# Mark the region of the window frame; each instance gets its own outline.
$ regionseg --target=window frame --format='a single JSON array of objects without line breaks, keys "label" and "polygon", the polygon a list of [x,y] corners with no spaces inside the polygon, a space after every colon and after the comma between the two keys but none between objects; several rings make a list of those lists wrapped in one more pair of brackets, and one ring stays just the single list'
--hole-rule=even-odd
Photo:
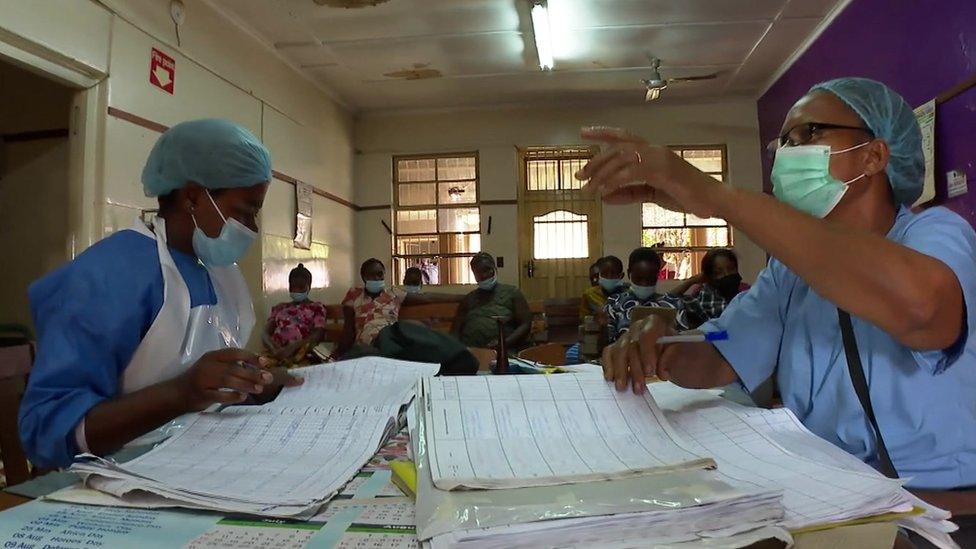
[{"label": "window frame", "polygon": [[[580,192],[581,188],[562,187],[551,189],[530,189],[529,164],[533,162],[557,162],[557,171],[560,175],[560,182],[562,173],[558,166],[560,162],[581,160],[588,161],[599,153],[599,149],[595,146],[585,145],[568,145],[564,146],[533,146],[520,149],[520,157],[522,176],[520,192],[525,194],[526,198],[537,197],[551,197],[563,195],[572,195]],[[580,187],[587,182],[579,182]]]},{"label": "window frame", "polygon": [[[466,252],[459,252],[416,254],[398,254],[398,239],[402,237],[436,237],[439,247],[442,235],[481,235],[483,226],[482,219],[480,185],[480,159],[479,150],[452,152],[392,155],[392,177],[393,205],[392,212],[393,232],[391,256],[392,262],[391,269],[395,277],[403,277],[396,270],[397,259],[408,260],[426,258],[436,259],[472,257],[481,250]],[[478,213],[478,231],[440,231],[439,212],[444,209],[476,209]],[[429,211],[435,211],[435,232],[413,233],[400,233],[398,213],[402,211]],[[441,204],[439,184],[453,181],[474,181],[475,201],[456,204]],[[448,158],[474,158],[474,179],[439,179],[437,160]],[[400,182],[399,177],[399,162],[412,160],[434,160],[434,180]],[[434,184],[434,203],[401,205],[399,185]],[[441,282],[429,286],[462,285],[472,285],[467,283]]]},{"label": "window frame", "polygon": [[[583,224],[583,235],[586,251],[585,255],[579,256],[539,257],[536,254],[537,251],[535,242],[532,243],[532,260],[576,260],[590,257],[589,226],[589,215],[577,213],[568,208],[564,209],[558,209],[532,218],[533,228],[533,238],[538,234],[536,224],[550,225],[565,224]],[[560,212],[568,213],[571,216],[581,217],[582,219],[542,221],[536,219],[541,218]]]},{"label": "window frame", "polygon": [[[720,225],[688,225],[687,213],[681,213],[683,220],[682,225],[671,225],[667,226],[653,225],[644,225],[643,206],[648,202],[642,202],[640,212],[641,220],[641,242],[643,246],[645,231],[649,229],[726,229],[728,233],[728,244],[720,246],[700,246],[668,247],[654,248],[660,252],[667,252],[672,253],[689,251],[690,252],[705,252],[716,249],[728,249],[734,246],[732,227],[727,223]],[[728,150],[726,144],[704,144],[700,145],[668,145],[667,148],[683,157],[681,153],[685,151],[721,150],[721,172],[702,172],[711,175],[722,175],[722,184],[729,184],[728,175]]]}]

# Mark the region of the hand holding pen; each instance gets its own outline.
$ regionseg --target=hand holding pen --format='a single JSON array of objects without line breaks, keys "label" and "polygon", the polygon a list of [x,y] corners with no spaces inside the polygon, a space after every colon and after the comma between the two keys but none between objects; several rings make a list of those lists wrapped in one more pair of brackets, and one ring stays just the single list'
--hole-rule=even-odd
[{"label": "hand holding pen", "polygon": [[670,372],[660,359],[667,344],[717,341],[729,337],[725,331],[708,334],[700,333],[690,333],[678,334],[673,325],[653,314],[633,323],[628,331],[621,335],[615,343],[605,348],[601,357],[601,363],[606,381],[614,381],[617,390],[624,391],[630,385],[635,394],[642,394],[646,389],[646,377],[655,376],[662,380],[669,380]]}]

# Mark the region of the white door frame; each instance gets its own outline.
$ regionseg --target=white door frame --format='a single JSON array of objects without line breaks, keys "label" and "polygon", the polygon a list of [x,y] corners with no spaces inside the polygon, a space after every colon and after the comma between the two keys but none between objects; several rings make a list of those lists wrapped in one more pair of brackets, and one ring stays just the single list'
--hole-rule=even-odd
[{"label": "white door frame", "polygon": [[40,43],[0,28],[0,61],[8,62],[73,89],[69,123],[69,171],[68,194],[65,198],[69,203],[68,233],[65,242],[67,258],[71,259],[100,238],[102,233],[103,175],[104,126],[107,109],[107,74],[100,70]]}]

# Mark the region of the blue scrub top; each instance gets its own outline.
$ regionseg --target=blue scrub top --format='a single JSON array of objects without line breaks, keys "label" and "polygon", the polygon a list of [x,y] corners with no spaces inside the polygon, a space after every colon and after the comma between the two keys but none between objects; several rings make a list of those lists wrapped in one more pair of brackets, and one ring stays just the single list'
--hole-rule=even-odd
[{"label": "blue scrub top", "polygon": [[[886,238],[944,262],[956,274],[965,298],[966,321],[957,343],[944,351],[914,351],[863,319],[852,319],[875,414],[894,466],[910,487],[942,489],[976,485],[976,340],[972,332],[976,325],[976,233],[962,218],[943,208],[931,208],[917,215],[902,207]],[[844,352],[836,307],[820,296],[779,261],[772,259],[749,291],[736,297],[721,317],[700,327],[704,331],[727,330],[730,339],[714,343],[750,391],[774,373],[783,401],[811,431],[877,468],[877,450],[873,432],[853,389]],[[838,283],[844,279],[844,265],[835,265]]]},{"label": "blue scrub top", "polygon": [[[68,466],[78,451],[73,430],[92,407],[120,394],[122,374],[163,304],[164,283],[155,240],[133,230],[122,230],[96,243],[71,262],[33,283],[29,289],[29,297],[38,337],[37,354],[20,410],[19,430],[27,454],[34,464],[46,467]],[[169,248],[170,253],[188,288],[192,306],[217,303],[207,270],[194,257]]]}]

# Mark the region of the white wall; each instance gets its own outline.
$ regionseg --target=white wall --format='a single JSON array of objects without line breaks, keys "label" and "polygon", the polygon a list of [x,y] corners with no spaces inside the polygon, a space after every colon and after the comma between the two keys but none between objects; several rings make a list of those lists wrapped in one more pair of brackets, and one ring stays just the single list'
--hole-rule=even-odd
[{"label": "white wall", "polygon": [[[139,178],[145,159],[159,132],[107,114],[107,109],[117,109],[168,127],[193,118],[220,117],[236,121],[260,136],[272,152],[275,170],[308,183],[318,189],[346,199],[352,199],[352,117],[325,92],[293,70],[258,41],[203,2],[187,2],[186,22],[180,28],[179,43],[169,13],[169,2],[158,0],[35,0],[0,0],[0,30],[23,38],[26,50],[42,52],[83,73],[109,75],[99,86],[95,105],[99,122],[90,140],[96,141],[97,185],[90,203],[86,201],[83,213],[96,219],[95,238],[129,226],[141,210],[155,208],[155,201],[144,196]],[[318,195],[314,196],[313,249],[300,251],[292,245],[295,211],[294,186],[276,179],[271,185],[261,219],[262,240],[240,264],[252,291],[258,319],[263,319],[271,305],[287,297],[287,272],[300,260],[316,273],[312,297],[336,302],[352,282],[353,209]],[[176,60],[175,92],[171,96],[148,83],[150,49],[158,48]],[[0,37],[0,57],[9,46]]]},{"label": "white wall", "polygon": [[[274,169],[341,197],[352,198],[352,118],[324,92],[292,70],[259,43],[203,3],[188,3],[187,19],[180,31],[181,46],[175,49],[176,38],[166,2],[150,0],[105,1],[119,15],[113,20],[108,105],[166,125],[197,117],[224,117],[238,122],[260,135],[273,154]],[[287,298],[287,272],[301,260],[315,274],[313,298],[336,302],[351,283],[353,210],[317,195],[313,204],[313,248],[309,251],[293,247],[295,209],[294,186],[277,180],[271,185],[262,214],[262,239],[259,256],[255,250],[240,264],[255,293],[258,318],[263,318],[273,304]],[[153,206],[143,195],[137,179],[144,159],[157,135],[130,123],[109,116],[106,132],[106,232],[129,225],[135,208]],[[151,86],[146,79],[151,47],[161,49],[176,59],[175,93],[171,96]]]},{"label": "white wall", "polygon": [[[0,287],[0,322],[14,322],[32,325],[26,289],[32,281],[65,261],[68,254],[67,202],[64,198],[68,187],[68,140],[66,136],[21,141],[6,141],[0,138],[0,257],[15,258],[4,265],[3,283]],[[0,62],[0,137],[42,130],[67,129],[72,90],[7,64]]]},{"label": "white wall", "polygon": [[[357,155],[355,160],[356,202],[362,206],[391,204],[392,155],[399,154],[478,150],[480,155],[481,200],[517,200],[518,175],[516,147],[539,145],[568,145],[582,143],[577,134],[583,125],[605,125],[626,127],[655,143],[671,145],[727,144],[730,182],[740,187],[761,190],[760,146],[755,101],[743,99],[723,102],[679,105],[656,104],[611,108],[581,108],[462,110],[454,112],[366,114],[357,119],[355,129]],[[499,278],[506,282],[518,284],[517,205],[492,205],[482,207],[483,228],[488,215],[493,215],[493,234],[483,236],[483,250],[506,257],[506,267],[499,270]],[[603,254],[612,254],[625,258],[632,249],[641,245],[640,205],[603,206]],[[391,210],[383,209],[360,212],[357,216],[357,262],[373,255],[387,262],[391,255],[390,236],[380,224],[381,218],[390,224]],[[743,276],[751,281],[765,265],[765,254],[737,230],[733,236]]]},{"label": "white wall", "polygon": [[0,40],[0,56],[15,59],[26,66],[31,66],[64,83],[79,87],[90,87],[107,74],[111,16],[94,2],[89,0],[0,0],[0,28],[4,31]]}]

